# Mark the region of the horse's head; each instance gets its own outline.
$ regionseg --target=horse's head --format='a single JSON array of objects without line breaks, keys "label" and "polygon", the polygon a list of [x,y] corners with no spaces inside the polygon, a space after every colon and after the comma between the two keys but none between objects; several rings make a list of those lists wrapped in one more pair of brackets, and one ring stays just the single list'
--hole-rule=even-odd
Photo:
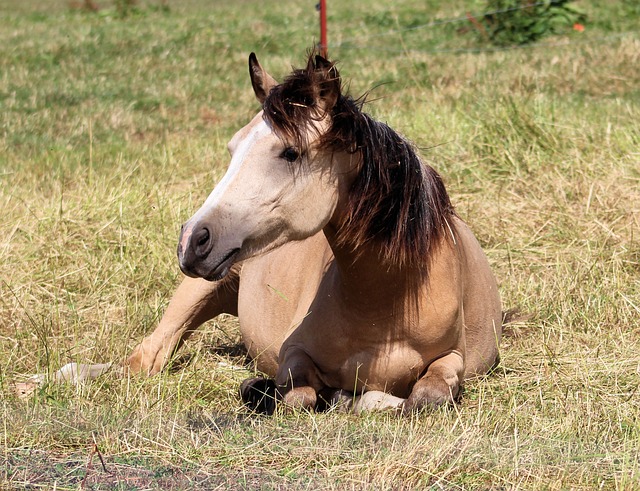
[{"label": "horse's head", "polygon": [[180,266],[184,274],[215,280],[224,277],[234,263],[275,248],[289,241],[304,239],[318,232],[330,221],[337,207],[344,181],[340,176],[351,175],[355,168],[351,153],[338,151],[326,138],[333,123],[332,112],[341,95],[340,78],[334,65],[320,56],[311,56],[305,69],[295,71],[280,85],[263,69],[252,52],[248,61],[254,93],[264,108],[249,124],[236,133],[228,145],[231,161],[226,174],[194,216],[183,226],[178,247]]}]

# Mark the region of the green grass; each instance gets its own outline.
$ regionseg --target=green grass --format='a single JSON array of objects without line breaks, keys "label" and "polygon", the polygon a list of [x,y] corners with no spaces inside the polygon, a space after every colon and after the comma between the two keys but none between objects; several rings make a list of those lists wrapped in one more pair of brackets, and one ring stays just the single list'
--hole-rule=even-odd
[{"label": "green grass", "polygon": [[[120,378],[114,373],[82,386],[45,385],[26,401],[13,396],[12,383],[31,373],[52,371],[71,361],[121,361],[156,324],[180,278],[174,254],[179,226],[202,202],[226,169],[226,141],[259,109],[250,89],[246,64],[250,51],[278,78],[300,63],[318,35],[313,3],[240,1],[233,4],[192,0],[173,5],[168,13],[143,5],[138,13],[120,19],[107,0],[97,15],[70,10],[65,2],[5,1],[0,4],[0,338],[0,488],[113,489],[635,489],[640,488],[640,69],[640,14],[633,1],[576,2],[589,16],[585,32],[544,39],[538,47],[488,52],[465,22],[382,36],[377,34],[482,11],[483,2],[358,1],[329,5],[329,40],[337,46],[330,50],[355,95],[374,88],[368,110],[418,143],[426,160],[442,172],[457,210],[476,232],[495,270],[505,307],[517,307],[529,317],[510,328],[502,345],[502,367],[487,379],[468,384],[460,405],[407,419],[389,415],[303,414],[265,418],[245,414],[236,393],[239,383],[253,368],[231,369],[244,363],[234,318],[221,318],[204,326],[183,349],[178,368],[152,378]],[[104,471],[92,445],[96,444],[109,472]]]}]

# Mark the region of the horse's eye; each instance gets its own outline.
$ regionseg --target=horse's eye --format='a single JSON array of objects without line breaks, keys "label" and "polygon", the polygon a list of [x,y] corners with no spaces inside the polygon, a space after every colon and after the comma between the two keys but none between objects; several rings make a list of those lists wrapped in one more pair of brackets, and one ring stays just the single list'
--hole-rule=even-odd
[{"label": "horse's eye", "polygon": [[300,156],[299,152],[296,149],[292,147],[288,147],[282,152],[281,157],[289,162],[293,162],[297,160]]}]

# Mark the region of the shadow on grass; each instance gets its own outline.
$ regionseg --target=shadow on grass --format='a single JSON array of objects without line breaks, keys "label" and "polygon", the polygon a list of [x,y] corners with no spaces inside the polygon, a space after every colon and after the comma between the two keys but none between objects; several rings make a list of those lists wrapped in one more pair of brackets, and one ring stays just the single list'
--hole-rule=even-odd
[{"label": "shadow on grass", "polygon": [[[253,360],[249,355],[245,347],[242,343],[232,343],[234,344],[216,345],[206,345],[204,350],[208,353],[228,360],[230,364],[241,367],[245,367],[249,369],[253,369]],[[168,368],[169,373],[174,373],[182,370],[191,365],[196,357],[191,353],[186,353],[178,356],[173,360]]]},{"label": "shadow on grass", "polygon": [[86,455],[78,453],[61,457],[49,452],[25,449],[19,449],[0,457],[0,489],[50,489],[50,485],[57,489],[120,490],[154,489],[171,490],[210,489],[260,489],[267,483],[273,480],[273,476],[261,469],[246,469],[242,472],[226,469],[220,469],[216,472],[205,472],[199,467],[184,465],[169,465],[164,462],[145,457],[103,457],[104,467],[93,450],[88,449]]}]

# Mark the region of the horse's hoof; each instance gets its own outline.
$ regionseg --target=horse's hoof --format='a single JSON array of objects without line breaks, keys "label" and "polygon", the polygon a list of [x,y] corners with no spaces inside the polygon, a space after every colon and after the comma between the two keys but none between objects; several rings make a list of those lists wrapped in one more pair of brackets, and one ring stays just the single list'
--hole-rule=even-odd
[{"label": "horse's hoof", "polygon": [[246,406],[253,411],[261,414],[272,415],[276,409],[277,387],[274,380],[261,377],[255,377],[244,380],[241,384],[240,389],[240,394],[243,401]]}]

